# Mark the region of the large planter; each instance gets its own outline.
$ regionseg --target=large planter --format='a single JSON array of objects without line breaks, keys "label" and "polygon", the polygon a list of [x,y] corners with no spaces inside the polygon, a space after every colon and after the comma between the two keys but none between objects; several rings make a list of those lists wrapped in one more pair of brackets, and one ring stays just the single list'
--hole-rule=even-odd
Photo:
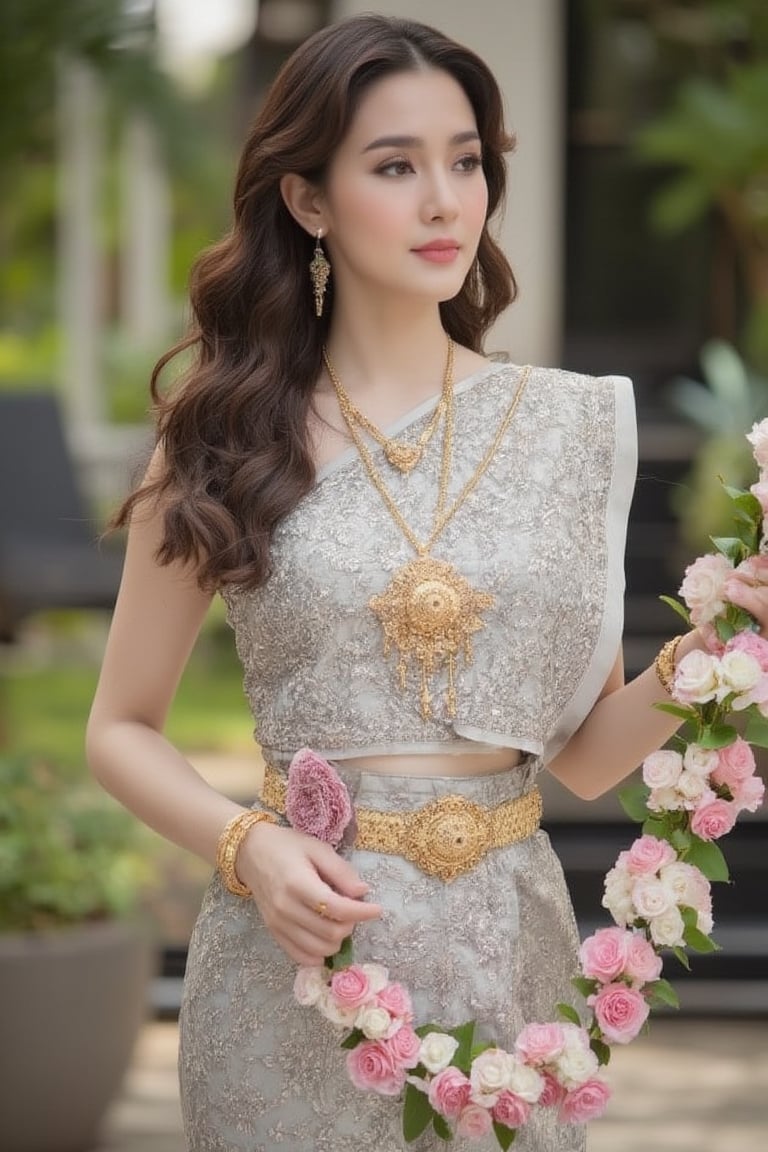
[{"label": "large planter", "polygon": [[102,1118],[121,1083],[146,1009],[150,951],[144,937],[134,925],[115,921],[26,935],[0,935],[0,1147],[3,1152],[85,1152],[94,1147]]}]

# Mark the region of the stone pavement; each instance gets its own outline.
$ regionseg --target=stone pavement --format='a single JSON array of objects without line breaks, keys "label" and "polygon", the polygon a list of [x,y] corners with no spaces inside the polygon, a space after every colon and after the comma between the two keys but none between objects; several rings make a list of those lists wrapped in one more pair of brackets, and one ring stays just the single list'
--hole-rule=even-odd
[{"label": "stone pavement", "polygon": [[[592,1125],[588,1152],[736,1152],[764,1152],[768,1146],[768,1020],[699,1020],[667,1018],[653,1021],[650,1033],[625,1049],[615,1048],[609,1075],[615,1091],[606,1116]],[[115,1103],[106,1123],[103,1141],[95,1152],[186,1152],[181,1132],[176,1073],[177,1028],[172,1022],[150,1022],[143,1031],[121,1098]]]}]

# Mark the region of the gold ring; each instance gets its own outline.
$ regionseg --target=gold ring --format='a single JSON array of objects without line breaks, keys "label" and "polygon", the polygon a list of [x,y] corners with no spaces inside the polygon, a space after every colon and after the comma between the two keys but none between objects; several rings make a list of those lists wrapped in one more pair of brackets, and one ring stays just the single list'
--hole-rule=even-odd
[{"label": "gold ring", "polygon": [[322,901],[315,904],[314,910],[318,915],[324,918],[327,917],[327,904]]}]

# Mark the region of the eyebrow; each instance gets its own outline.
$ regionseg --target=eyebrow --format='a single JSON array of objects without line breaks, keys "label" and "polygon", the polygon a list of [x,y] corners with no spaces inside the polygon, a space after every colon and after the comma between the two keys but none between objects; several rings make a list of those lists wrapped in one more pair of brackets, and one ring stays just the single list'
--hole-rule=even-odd
[{"label": "eyebrow", "polygon": [[[424,146],[424,141],[421,137],[402,135],[393,135],[378,138],[370,143],[363,149],[363,153],[382,148],[397,148],[420,147]],[[450,145],[458,145],[474,141],[479,141],[479,134],[474,130],[469,130],[455,134],[450,139]]]}]

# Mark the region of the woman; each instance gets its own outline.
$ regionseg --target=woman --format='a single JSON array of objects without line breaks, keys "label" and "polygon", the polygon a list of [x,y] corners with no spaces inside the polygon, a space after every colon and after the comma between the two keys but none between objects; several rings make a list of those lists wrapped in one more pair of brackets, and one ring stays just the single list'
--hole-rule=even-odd
[{"label": "woman", "polygon": [[[181,386],[158,403],[158,447],[143,485],[123,506],[119,523],[131,522],[126,567],[88,730],[88,753],[95,774],[113,794],[152,827],[221,868],[209,888],[190,949],[181,1020],[181,1087],[187,1139],[194,1152],[290,1148],[293,1152],[363,1152],[404,1148],[399,1108],[392,1100],[360,1092],[347,1079],[337,1031],[292,997],[296,965],[318,965],[353,931],[357,959],[382,962],[412,990],[418,1018],[452,1025],[474,1018],[484,1038],[508,1045],[526,1021],[552,1019],[577,964],[575,926],[557,858],[538,827],[536,774],[546,767],[579,797],[598,797],[672,734],[673,720],[651,708],[665,696],[653,667],[624,687],[620,651],[622,552],[634,471],[634,428],[629,382],[489,361],[482,350],[485,331],[515,295],[513,273],[488,231],[503,198],[505,135],[498,89],[486,65],[438,32],[411,22],[366,16],[327,28],[301,46],[279,75],[244,147],[231,234],[199,258],[192,283],[195,328],[184,344],[198,355]],[[162,735],[164,719],[213,593],[226,600],[268,771],[257,817],[208,787]],[[301,747],[334,760],[355,799],[359,830],[357,843],[340,849],[288,827],[283,817],[286,766]],[[517,1147],[538,1152],[576,1152],[584,1146],[583,1129],[558,1125],[544,1109],[520,1131]],[[677,644],[677,657],[701,642],[694,632]],[[500,831],[490,846],[482,840],[490,820]],[[675,653],[669,648],[659,666],[668,677]]]}]

